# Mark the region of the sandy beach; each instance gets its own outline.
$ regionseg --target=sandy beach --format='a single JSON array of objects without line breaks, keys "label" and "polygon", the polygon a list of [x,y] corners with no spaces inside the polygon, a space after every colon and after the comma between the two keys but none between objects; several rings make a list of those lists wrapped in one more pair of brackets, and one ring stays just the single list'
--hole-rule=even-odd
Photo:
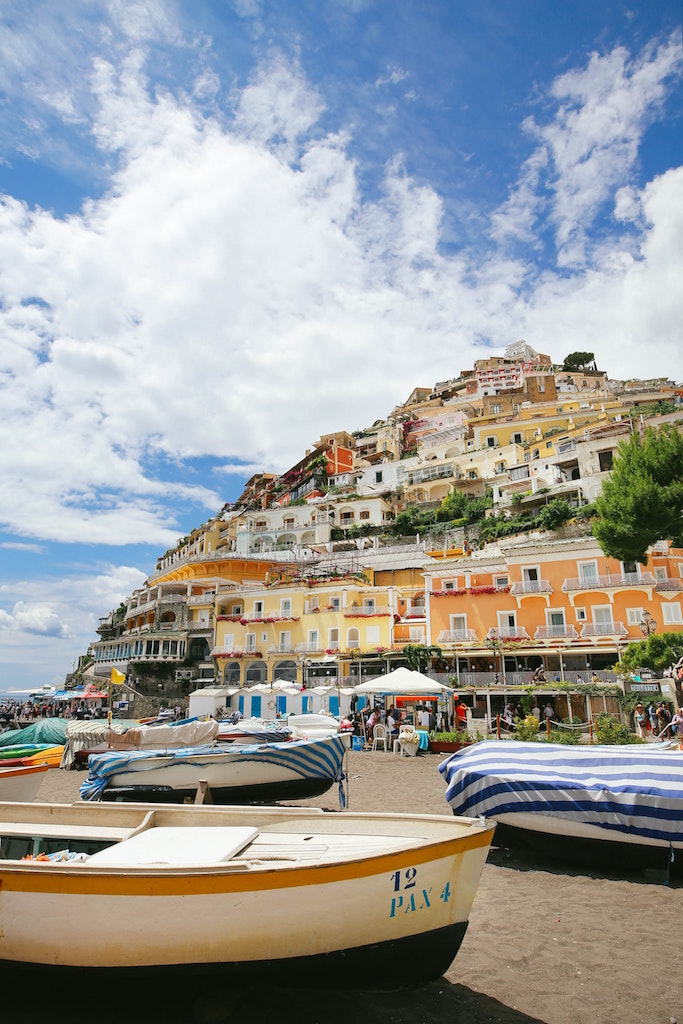
[{"label": "sandy beach", "polygon": [[[335,1024],[365,1017],[382,1024],[431,1024],[457,1021],[466,1024],[592,1024],[597,1021],[631,1024],[683,1024],[683,887],[679,881],[665,886],[663,872],[630,873],[618,864],[613,874],[583,874],[549,865],[541,866],[497,846],[490,853],[470,918],[469,930],[458,956],[443,979],[418,990],[397,988],[408,979],[386,978],[388,993],[362,993],[362,978],[352,982],[346,994],[308,991],[215,991],[180,995],[164,1009],[154,1000],[154,1010],[126,1007],[126,1021],[244,1022],[274,1019],[311,1024]],[[349,752],[349,807],[354,810],[448,813],[437,754],[404,759],[385,752]],[[39,801],[70,802],[77,799],[83,773],[50,769],[37,795]],[[336,788],[309,804],[336,811],[338,803]],[[88,1015],[95,1022],[125,1019],[105,1009],[92,1011]]]}]

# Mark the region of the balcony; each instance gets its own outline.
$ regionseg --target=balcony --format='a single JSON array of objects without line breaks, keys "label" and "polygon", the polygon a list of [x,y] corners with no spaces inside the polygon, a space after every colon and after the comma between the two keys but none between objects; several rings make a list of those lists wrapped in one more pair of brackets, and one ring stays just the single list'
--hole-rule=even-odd
[{"label": "balcony", "polygon": [[187,599],[187,603],[189,606],[208,605],[206,604],[213,605],[216,595],[214,590],[200,595],[192,595]]},{"label": "balcony", "polygon": [[217,647],[211,650],[211,658],[217,658],[221,657],[234,658],[253,657],[258,658],[262,657],[261,651],[256,649],[246,648],[242,646],[233,646],[229,647]]},{"label": "balcony", "polygon": [[656,592],[678,592],[683,591],[683,580],[675,579],[658,580],[655,588]]},{"label": "balcony", "polygon": [[524,595],[549,594],[554,591],[549,581],[545,580],[524,580],[511,583],[510,592],[513,595]]},{"label": "balcony", "polygon": [[454,477],[458,478],[460,475],[454,465],[438,465],[417,470],[408,473],[408,477],[406,482],[407,486],[411,486],[439,479]]},{"label": "balcony", "polygon": [[426,610],[425,606],[416,606],[406,610],[401,618],[401,621],[424,619],[426,615]]},{"label": "balcony", "polygon": [[509,626],[496,629],[490,629],[487,634],[487,640],[516,641],[530,640],[531,639],[524,627],[516,626]]},{"label": "balcony", "polygon": [[609,574],[591,577],[575,578],[566,578],[562,586],[563,592],[612,589],[628,587],[651,587],[656,586],[658,582],[653,574],[649,572],[637,573]]},{"label": "balcony", "polygon": [[598,624],[587,624],[582,627],[581,634],[581,639],[616,639],[629,636],[628,631],[623,622],[617,621],[617,622]]},{"label": "balcony", "polygon": [[304,642],[296,644],[295,651],[298,653],[317,653],[326,650],[321,641],[315,642]]},{"label": "balcony", "polygon": [[480,642],[477,633],[473,629],[461,629],[457,630],[447,630],[439,632],[437,639],[437,644],[448,643],[454,644],[461,643],[475,643]]},{"label": "balcony", "polygon": [[291,654],[295,653],[295,649],[290,643],[288,644],[271,645],[267,650],[267,654],[272,655]]},{"label": "balcony", "polygon": [[394,613],[388,606],[355,606],[344,608],[344,617],[367,617],[388,616]]},{"label": "balcony", "polygon": [[534,638],[545,642],[557,640],[564,641],[571,641],[578,640],[579,636],[576,628],[572,625],[559,625],[555,626],[540,626],[535,630]]}]

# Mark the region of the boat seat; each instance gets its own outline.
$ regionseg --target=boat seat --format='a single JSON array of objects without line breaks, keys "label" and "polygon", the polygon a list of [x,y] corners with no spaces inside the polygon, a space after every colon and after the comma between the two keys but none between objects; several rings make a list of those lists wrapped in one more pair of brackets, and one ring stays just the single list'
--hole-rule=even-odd
[{"label": "boat seat", "polygon": [[239,853],[257,837],[258,829],[244,826],[190,826],[186,827],[152,827],[89,857],[87,864],[94,867],[171,865],[176,866],[199,867],[228,861]]}]

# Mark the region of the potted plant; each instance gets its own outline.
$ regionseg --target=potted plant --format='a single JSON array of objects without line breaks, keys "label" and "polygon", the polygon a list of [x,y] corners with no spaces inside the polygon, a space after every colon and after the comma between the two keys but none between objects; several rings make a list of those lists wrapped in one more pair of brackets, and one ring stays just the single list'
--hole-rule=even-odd
[{"label": "potted plant", "polygon": [[442,754],[455,752],[464,746],[471,744],[474,740],[470,733],[465,730],[457,730],[459,731],[437,732],[430,733],[430,748],[432,752]]}]

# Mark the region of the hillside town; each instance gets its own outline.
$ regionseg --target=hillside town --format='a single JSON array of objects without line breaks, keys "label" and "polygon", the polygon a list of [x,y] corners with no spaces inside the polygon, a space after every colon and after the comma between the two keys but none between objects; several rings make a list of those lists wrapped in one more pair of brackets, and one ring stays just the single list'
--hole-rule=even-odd
[{"label": "hillside town", "polygon": [[284,474],[257,473],[248,480],[241,496],[161,555],[145,584],[99,622],[97,638],[81,660],[77,679],[106,680],[113,669],[124,675],[130,692],[147,692],[174,703],[196,688],[288,684],[307,689],[319,686],[348,687],[401,666],[417,667],[457,688],[521,687],[539,679],[619,684],[618,663],[629,642],[646,638],[655,630],[683,633],[683,552],[664,539],[652,547],[646,565],[607,557],[591,532],[589,510],[611,472],[621,442],[648,426],[683,423],[683,389],[668,379],[615,381],[596,367],[592,353],[574,353],[559,364],[521,340],[449,380],[414,389],[406,400],[364,429],[325,432]]}]

